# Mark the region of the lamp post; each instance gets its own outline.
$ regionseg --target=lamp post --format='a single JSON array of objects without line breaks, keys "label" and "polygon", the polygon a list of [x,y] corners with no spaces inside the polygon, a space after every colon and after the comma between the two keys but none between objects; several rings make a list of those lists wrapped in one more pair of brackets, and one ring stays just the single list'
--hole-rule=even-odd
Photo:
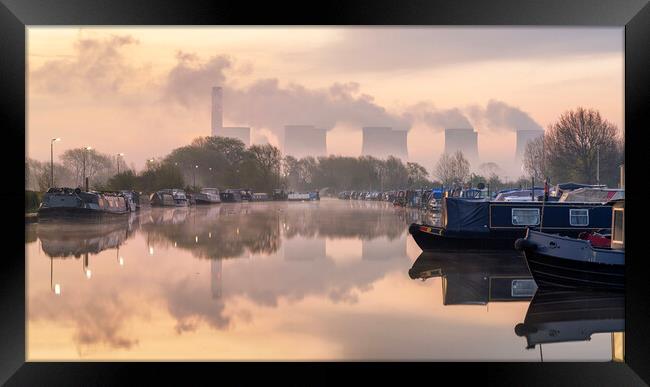
[{"label": "lamp post", "polygon": [[195,165],[195,168],[193,170],[193,189],[196,189],[196,183],[195,179],[196,173],[196,169],[198,169],[198,165]]},{"label": "lamp post", "polygon": [[54,181],[53,162],[53,144],[61,140],[61,138],[53,138],[55,139],[51,139],[51,174],[50,187],[53,187],[54,185]]},{"label": "lamp post", "polygon": [[84,148],[83,155],[83,180],[82,184],[84,184],[85,181],[85,190],[88,191],[88,187],[86,175],[86,155],[87,151],[93,149],[89,146],[88,146]]},{"label": "lamp post", "polygon": [[126,154],[122,153],[118,153],[116,156],[117,166],[117,172],[118,176],[120,172],[120,157],[122,157]]}]

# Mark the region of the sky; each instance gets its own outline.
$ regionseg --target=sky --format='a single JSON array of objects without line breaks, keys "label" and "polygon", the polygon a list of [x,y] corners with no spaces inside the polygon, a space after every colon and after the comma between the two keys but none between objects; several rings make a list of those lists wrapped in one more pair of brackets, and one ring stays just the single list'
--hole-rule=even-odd
[{"label": "sky", "polygon": [[366,126],[389,126],[408,131],[409,160],[419,162],[431,172],[444,149],[444,127],[473,127],[479,134],[478,145],[481,162],[497,162],[502,177],[515,179],[522,174],[514,160],[516,129],[545,129],[564,112],[579,106],[596,109],[623,132],[624,37],[622,28],[417,27],[27,27],[28,50],[26,155],[46,162],[50,156],[50,139],[59,137],[63,140],[55,145],[55,158],[67,149],[88,146],[108,154],[125,153],[125,162],[140,170],[149,158],[163,156],[198,137],[210,135],[210,95],[212,86],[224,86],[224,126],[252,126],[252,143],[270,143],[283,149],[283,125],[313,125],[327,129],[328,153],[355,157],[361,154],[361,127]]}]

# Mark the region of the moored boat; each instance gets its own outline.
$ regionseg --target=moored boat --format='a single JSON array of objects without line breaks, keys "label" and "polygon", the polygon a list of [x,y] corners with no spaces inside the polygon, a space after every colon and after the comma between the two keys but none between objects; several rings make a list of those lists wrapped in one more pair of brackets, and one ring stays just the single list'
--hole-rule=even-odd
[{"label": "moored boat", "polygon": [[116,193],[103,193],[92,191],[87,192],[83,191],[79,188],[74,189],[70,188],[51,188],[44,194],[42,202],[38,210],[38,215],[39,219],[57,218],[78,218],[82,217],[101,218],[108,216],[123,215],[129,213],[130,211],[126,198],[122,194]]},{"label": "moored boat", "polygon": [[590,240],[571,238],[544,232],[529,230],[524,238],[518,239],[515,243],[515,248],[523,252],[530,271],[539,287],[558,287],[623,290],[624,286],[625,257],[624,246],[624,198],[609,203],[613,205],[611,225],[612,233],[610,247],[595,247]]},{"label": "moored boat", "polygon": [[221,203],[220,191],[216,188],[204,188],[198,193],[193,195],[196,204],[217,204]]},{"label": "moored boat", "polygon": [[150,201],[152,206],[171,207],[185,207],[189,206],[189,202],[187,196],[183,190],[177,189],[163,189],[153,193],[150,197]]},{"label": "moored boat", "polygon": [[222,202],[241,202],[242,198],[240,190],[233,190],[230,189],[220,192],[220,198]]},{"label": "moored boat", "polygon": [[430,250],[455,248],[470,249],[511,249],[516,238],[524,237],[528,228],[541,228],[563,235],[576,237],[582,232],[608,229],[611,225],[612,206],[608,204],[596,203],[552,202],[491,202],[483,200],[471,200],[447,197],[442,200],[441,226],[414,223],[410,225],[409,231],[420,248],[425,251]]}]

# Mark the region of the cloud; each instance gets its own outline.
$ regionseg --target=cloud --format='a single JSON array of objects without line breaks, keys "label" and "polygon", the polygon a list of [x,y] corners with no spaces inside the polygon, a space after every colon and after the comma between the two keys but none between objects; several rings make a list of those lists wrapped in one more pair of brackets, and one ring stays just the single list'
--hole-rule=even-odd
[{"label": "cloud", "polygon": [[176,102],[185,107],[189,107],[198,102],[203,102],[210,99],[205,96],[210,96],[212,86],[223,84],[226,79],[224,71],[232,67],[233,63],[232,59],[224,55],[213,56],[204,63],[194,54],[179,51],[176,56],[177,60],[177,64],[170,70],[164,82],[162,93],[163,100]]},{"label": "cloud", "polygon": [[40,320],[70,322],[75,325],[73,339],[80,354],[84,350],[92,350],[101,344],[116,349],[129,349],[139,344],[138,338],[131,338],[125,333],[127,322],[136,314],[136,310],[115,294],[99,294],[95,292],[93,297],[74,302],[52,302],[52,293],[46,292],[30,300],[31,305],[29,319]]},{"label": "cloud", "polygon": [[129,35],[113,35],[105,39],[79,38],[74,45],[75,55],[71,58],[66,58],[47,61],[40,67],[30,72],[30,82],[37,90],[55,94],[65,93],[80,89],[84,89],[97,95],[120,92],[134,80],[142,70],[129,64],[123,51],[127,47],[139,44],[138,40]]},{"label": "cloud", "polygon": [[533,58],[541,59],[585,55],[594,55],[612,53],[621,54],[623,47],[623,31],[621,27],[587,28],[544,28],[508,27],[504,28],[488,27],[461,28],[457,27],[442,27],[408,28],[380,27],[378,28],[363,28],[345,29],[341,35],[341,39],[333,42],[307,58],[332,71],[357,72],[377,71],[378,72],[460,65],[472,62],[498,60],[527,60]]},{"label": "cloud", "polygon": [[492,99],[487,104],[485,108],[476,105],[470,106],[467,110],[469,115],[473,120],[477,126],[491,130],[509,130],[513,131],[524,130],[542,130],[543,128],[527,113],[517,107],[511,106],[504,102]]}]

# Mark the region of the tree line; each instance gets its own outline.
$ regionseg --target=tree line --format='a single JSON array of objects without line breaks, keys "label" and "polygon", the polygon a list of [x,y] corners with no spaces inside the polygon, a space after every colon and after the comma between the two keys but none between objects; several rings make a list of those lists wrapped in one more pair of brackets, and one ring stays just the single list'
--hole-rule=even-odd
[{"label": "tree line", "polygon": [[[369,190],[386,191],[395,189],[474,186],[483,183],[494,189],[529,185],[532,178],[540,182],[547,178],[553,183],[561,182],[596,183],[598,164],[600,183],[616,186],[619,176],[619,166],[624,160],[624,142],[615,126],[601,117],[598,111],[580,108],[562,114],[556,122],[550,125],[544,136],[527,144],[524,156],[524,168],[527,174],[514,182],[501,181],[498,165],[490,162],[481,164],[472,173],[470,163],[461,152],[441,155],[430,176],[426,168],[415,162],[405,162],[395,157],[380,159],[370,156],[350,157],[333,155],[298,159],[290,155],[283,156],[279,149],[270,144],[246,146],[239,139],[209,136],[196,138],[188,145],[176,148],[163,158],[149,160],[139,174],[133,166],[127,167],[119,157],[81,148],[64,151],[55,166],[55,186],[83,187],[83,164],[92,188],[102,190],[132,189],[145,192],[151,192],[164,188],[182,187],[190,191],[205,187],[250,189],[259,192],[269,192],[277,188],[300,191],[328,188],[333,192],[348,190]],[[50,163],[29,159],[25,166],[26,189],[44,191],[50,186]]]}]

